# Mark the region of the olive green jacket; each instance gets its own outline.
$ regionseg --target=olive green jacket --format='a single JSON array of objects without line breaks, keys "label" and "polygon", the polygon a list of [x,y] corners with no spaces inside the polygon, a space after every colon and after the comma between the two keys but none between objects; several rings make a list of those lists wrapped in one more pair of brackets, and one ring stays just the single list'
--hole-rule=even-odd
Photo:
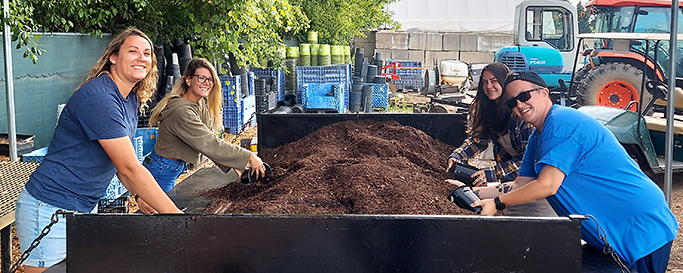
[{"label": "olive green jacket", "polygon": [[238,146],[229,143],[218,137],[207,125],[209,121],[209,111],[203,98],[196,104],[181,97],[177,97],[170,100],[159,116],[159,129],[154,152],[163,157],[177,159],[196,165],[200,163],[202,154],[209,158],[222,170],[226,172],[233,168],[243,170],[248,162],[251,152]]}]

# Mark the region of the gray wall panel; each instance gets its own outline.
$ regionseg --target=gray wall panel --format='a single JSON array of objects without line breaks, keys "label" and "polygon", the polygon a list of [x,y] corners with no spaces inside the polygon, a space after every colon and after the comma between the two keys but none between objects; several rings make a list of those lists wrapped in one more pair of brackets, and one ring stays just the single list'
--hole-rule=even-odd
[{"label": "gray wall panel", "polygon": [[[37,41],[40,47],[47,50],[39,59],[38,64],[34,65],[31,60],[22,57],[23,50],[16,49],[16,43],[13,43],[12,52],[16,125],[16,133],[21,134],[27,134],[36,135],[35,142],[35,148],[46,147],[51,140],[56,125],[57,105],[66,102],[71,95],[84,79],[86,73],[96,62],[113,37],[107,33],[102,37],[92,37],[86,34],[60,33],[46,33]],[[4,55],[0,59],[3,63],[0,69],[0,132],[7,132],[7,110],[4,67]]]}]

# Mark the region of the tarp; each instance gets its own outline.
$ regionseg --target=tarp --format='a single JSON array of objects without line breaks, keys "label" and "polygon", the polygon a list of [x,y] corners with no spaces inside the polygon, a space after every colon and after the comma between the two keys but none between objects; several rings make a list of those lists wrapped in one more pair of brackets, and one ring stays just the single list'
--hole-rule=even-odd
[{"label": "tarp", "polygon": [[390,11],[394,12],[393,19],[399,22],[402,30],[417,29],[425,31],[464,32],[512,32],[513,28],[515,8],[522,0],[402,0],[395,3],[387,4],[386,8]]}]

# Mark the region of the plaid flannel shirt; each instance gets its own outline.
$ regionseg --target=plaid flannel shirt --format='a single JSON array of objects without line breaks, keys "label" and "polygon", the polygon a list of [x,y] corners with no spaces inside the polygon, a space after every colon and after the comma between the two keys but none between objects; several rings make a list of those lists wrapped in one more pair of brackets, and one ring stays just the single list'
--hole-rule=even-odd
[{"label": "plaid flannel shirt", "polygon": [[498,141],[498,135],[491,139],[481,139],[471,135],[465,140],[461,146],[453,151],[449,158],[453,158],[460,162],[465,162],[487,148],[489,141],[492,141],[494,145],[495,166],[487,168],[482,168],[485,172],[487,181],[499,181],[504,182],[513,180],[517,177],[521,163],[529,138],[535,127],[532,125],[523,121],[513,113],[508,128],[508,132],[510,135],[511,146],[517,151],[518,155],[513,156],[508,153]]}]

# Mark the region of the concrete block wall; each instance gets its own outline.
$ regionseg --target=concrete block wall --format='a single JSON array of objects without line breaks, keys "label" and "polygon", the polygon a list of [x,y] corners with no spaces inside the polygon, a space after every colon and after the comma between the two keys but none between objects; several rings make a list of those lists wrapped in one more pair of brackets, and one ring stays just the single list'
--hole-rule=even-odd
[{"label": "concrete block wall", "polygon": [[492,62],[496,51],[503,47],[513,45],[512,33],[472,33],[436,32],[379,31],[379,32],[366,32],[367,37],[354,39],[354,46],[364,48],[366,57],[373,56],[375,52],[381,52],[384,58],[417,61],[422,61],[425,67],[434,67],[434,60],[456,59],[470,63]]}]

